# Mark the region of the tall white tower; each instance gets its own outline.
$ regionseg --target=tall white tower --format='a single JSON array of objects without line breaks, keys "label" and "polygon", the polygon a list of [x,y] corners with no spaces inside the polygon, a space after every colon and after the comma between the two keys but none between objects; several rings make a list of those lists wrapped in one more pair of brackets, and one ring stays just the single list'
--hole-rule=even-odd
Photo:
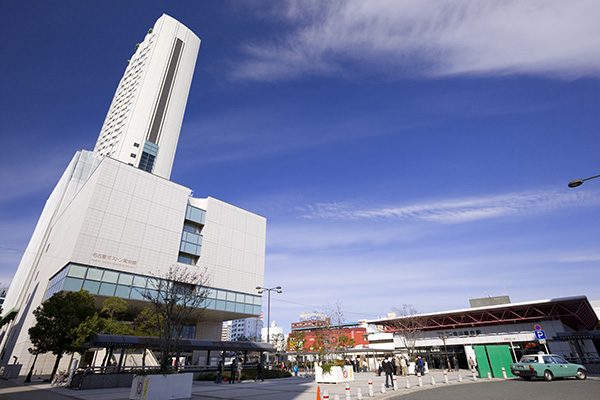
[{"label": "tall white tower", "polygon": [[94,149],[94,153],[113,158],[165,178],[169,180],[194,69],[200,45],[200,39],[190,30],[172,17],[163,14],[149,31],[143,41],[137,47],[118,86]]}]

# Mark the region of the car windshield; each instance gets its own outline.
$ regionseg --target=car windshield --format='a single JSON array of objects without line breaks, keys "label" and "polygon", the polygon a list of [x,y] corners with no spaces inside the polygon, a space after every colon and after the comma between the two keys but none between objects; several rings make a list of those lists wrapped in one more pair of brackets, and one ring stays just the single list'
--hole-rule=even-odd
[{"label": "car windshield", "polygon": [[538,361],[538,357],[536,356],[523,356],[520,361],[522,363],[537,363]]}]

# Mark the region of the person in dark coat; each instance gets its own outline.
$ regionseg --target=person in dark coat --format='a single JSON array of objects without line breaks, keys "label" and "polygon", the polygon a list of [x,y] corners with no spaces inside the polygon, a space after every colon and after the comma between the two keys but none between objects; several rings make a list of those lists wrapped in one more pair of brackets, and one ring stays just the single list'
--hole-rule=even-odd
[{"label": "person in dark coat", "polygon": [[223,379],[224,365],[222,358],[218,363],[217,372],[215,383],[220,384],[221,384]]},{"label": "person in dark coat", "polygon": [[263,366],[262,359],[259,359],[258,363],[257,364],[257,372],[255,381],[258,381],[259,379],[262,381],[264,381],[263,370]]},{"label": "person in dark coat", "polygon": [[382,367],[383,371],[385,374],[386,378],[386,382],[385,384],[386,388],[389,388],[391,384],[393,387],[393,375],[394,369],[392,360],[387,355],[386,357],[382,363]]},{"label": "person in dark coat", "polygon": [[230,378],[229,383],[231,384],[235,383],[238,367],[238,361],[236,356],[232,361],[230,372]]}]

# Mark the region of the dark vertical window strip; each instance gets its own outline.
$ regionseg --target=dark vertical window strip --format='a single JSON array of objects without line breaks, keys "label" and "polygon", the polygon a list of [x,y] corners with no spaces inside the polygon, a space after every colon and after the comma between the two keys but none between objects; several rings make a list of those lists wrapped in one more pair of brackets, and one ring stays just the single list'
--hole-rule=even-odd
[{"label": "dark vertical window strip", "polygon": [[163,83],[159,97],[159,99],[148,136],[148,142],[157,143],[157,140],[167,106],[167,102],[172,89],[179,58],[183,45],[182,40],[176,39],[174,50],[171,56],[168,67],[166,77]]}]

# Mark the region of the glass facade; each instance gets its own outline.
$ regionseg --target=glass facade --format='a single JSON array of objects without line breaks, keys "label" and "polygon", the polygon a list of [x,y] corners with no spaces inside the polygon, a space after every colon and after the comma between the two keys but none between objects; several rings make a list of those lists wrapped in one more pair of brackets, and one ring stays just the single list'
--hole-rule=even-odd
[{"label": "glass facade", "polygon": [[143,170],[148,172],[152,172],[154,164],[158,151],[158,145],[152,142],[146,141],[144,145],[143,151],[140,159],[139,168]]},{"label": "glass facade", "polygon": [[[158,278],[141,275],[115,271],[113,270],[78,264],[69,264],[50,279],[47,290],[44,296],[44,301],[59,291],[73,291],[86,290],[92,294],[109,297],[114,296],[126,299],[145,301],[143,293],[153,291]],[[215,288],[209,288],[206,300],[206,310],[226,311],[258,316],[261,311],[261,296],[231,291]]]},{"label": "glass facade", "polygon": [[200,234],[205,223],[206,211],[199,208],[188,205],[187,208],[179,251],[178,262],[192,265],[196,264],[201,253],[202,241],[202,235]]},{"label": "glass facade", "polygon": [[187,206],[187,207],[185,219],[193,222],[200,225],[205,225],[205,221],[206,211],[190,205]]}]

